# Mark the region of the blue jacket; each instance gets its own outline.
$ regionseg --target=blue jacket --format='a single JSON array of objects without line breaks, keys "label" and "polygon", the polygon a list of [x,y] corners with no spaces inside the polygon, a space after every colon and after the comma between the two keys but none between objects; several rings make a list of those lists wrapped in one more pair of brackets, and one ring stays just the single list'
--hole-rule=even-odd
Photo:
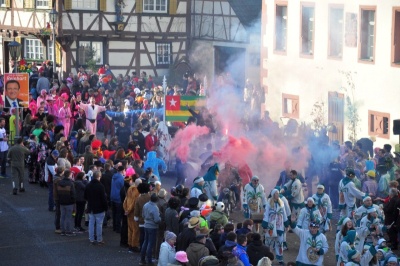
[{"label": "blue jacket", "polygon": [[112,202],[121,203],[120,191],[121,189],[124,185],[124,177],[118,172],[112,176],[111,191],[110,199]]},{"label": "blue jacket", "polygon": [[249,258],[246,251],[246,247],[242,246],[238,244],[237,244],[235,248],[233,249],[233,253],[236,257],[240,259],[240,260],[244,265],[245,266],[251,266],[250,261],[249,263]]},{"label": "blue jacket", "polygon": [[158,225],[161,220],[160,215],[159,208],[158,208],[156,203],[150,201],[145,204],[142,211],[142,216],[144,219],[144,227],[147,228],[154,229],[158,229],[159,225]]},{"label": "blue jacket", "polygon": [[161,165],[163,171],[167,171],[167,167],[164,161],[156,157],[156,152],[154,151],[148,152],[147,159],[144,164],[144,169],[146,169],[149,167],[151,167],[154,175],[157,176],[160,181],[161,181],[160,176],[158,169]]}]

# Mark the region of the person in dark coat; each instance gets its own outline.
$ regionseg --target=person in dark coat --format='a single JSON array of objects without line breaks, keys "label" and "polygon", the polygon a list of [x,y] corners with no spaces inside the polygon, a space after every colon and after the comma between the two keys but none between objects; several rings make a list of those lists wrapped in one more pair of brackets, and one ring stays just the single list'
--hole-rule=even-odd
[{"label": "person in dark coat", "polygon": [[[84,196],[85,200],[87,200],[87,211],[89,215],[89,241],[93,244],[105,245],[102,237],[102,222],[104,218],[105,212],[107,211],[108,207],[104,186],[100,183],[101,175],[101,171],[94,171],[92,181],[86,186]],[[96,222],[96,232],[97,242],[95,242],[94,234],[95,226]]]},{"label": "person in dark coat", "polygon": [[224,227],[220,224],[216,224],[212,231],[210,235],[211,240],[212,240],[217,251],[219,250],[220,246],[220,239],[222,232],[223,234]]},{"label": "person in dark coat", "polygon": [[198,229],[200,225],[200,221],[198,217],[193,217],[189,220],[188,227],[183,230],[179,235],[177,239],[177,251],[186,251],[187,247],[193,242],[196,240],[196,229]]},{"label": "person in dark coat", "polygon": [[172,232],[176,235],[179,235],[179,214],[177,209],[178,209],[180,202],[176,197],[171,197],[168,202],[168,207],[165,212],[165,217],[166,231],[168,231]]},{"label": "person in dark coat", "polygon": [[[102,173],[102,177],[100,181],[103,185],[105,189],[108,205],[110,208],[111,206],[111,202],[110,198],[111,190],[112,177],[114,173],[114,172],[110,163],[106,163],[104,166],[104,172]],[[111,214],[108,212],[107,212],[104,219],[103,223],[103,227],[106,227],[107,225],[107,221],[111,218]]]},{"label": "person in dark coat", "polygon": [[[384,210],[385,220],[384,222],[385,226],[390,227],[388,231],[388,235],[391,243],[391,249],[393,250],[397,250],[398,246],[397,232],[398,232],[397,228],[398,226],[397,222],[399,219],[399,211],[396,209],[400,208],[400,200],[398,196],[398,192],[396,188],[391,188],[389,191],[389,202],[385,204],[383,210]],[[395,226],[392,225],[397,225]]]},{"label": "person in dark coat", "polygon": [[259,260],[264,257],[268,257],[271,261],[275,259],[273,254],[267,246],[263,245],[262,241],[261,240],[261,235],[257,233],[254,233],[252,237],[253,241],[248,245],[247,246],[247,253],[249,257],[250,263],[250,264],[255,265],[257,265]]},{"label": "person in dark coat", "polygon": [[234,225],[230,223],[229,223],[224,226],[224,230],[220,236],[220,240],[219,245],[220,247],[224,245],[227,238],[228,233],[233,232],[234,228]]},{"label": "person in dark coat", "polygon": [[229,232],[226,237],[226,241],[225,241],[224,245],[222,245],[218,251],[218,258],[221,262],[222,263],[227,263],[228,259],[232,256],[232,251],[237,245],[236,240],[237,236],[236,233],[232,232]]}]

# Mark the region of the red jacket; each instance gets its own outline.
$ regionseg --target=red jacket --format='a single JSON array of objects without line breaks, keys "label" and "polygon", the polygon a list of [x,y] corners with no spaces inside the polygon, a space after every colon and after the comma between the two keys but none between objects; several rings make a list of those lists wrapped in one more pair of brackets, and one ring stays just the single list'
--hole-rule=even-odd
[{"label": "red jacket", "polygon": [[145,148],[147,152],[152,151],[154,150],[156,145],[158,141],[157,137],[154,135],[148,134],[145,138]]}]

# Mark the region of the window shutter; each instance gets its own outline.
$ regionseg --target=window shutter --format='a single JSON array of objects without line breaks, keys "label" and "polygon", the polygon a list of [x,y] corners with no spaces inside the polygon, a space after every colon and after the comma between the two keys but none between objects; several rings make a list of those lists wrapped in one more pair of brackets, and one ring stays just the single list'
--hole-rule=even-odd
[{"label": "window shutter", "polygon": [[56,43],[56,49],[55,53],[56,57],[55,56],[56,60],[56,64],[61,65],[61,53],[62,49],[61,45],[57,42]]},{"label": "window shutter", "polygon": [[101,11],[105,12],[107,8],[106,0],[100,0],[100,11]]},{"label": "window shutter", "polygon": [[[49,0],[48,3],[48,7],[49,9],[53,9],[53,0]],[[54,7],[55,9],[55,6]]]},{"label": "window shutter", "polygon": [[143,11],[143,0],[136,0],[136,13],[142,13]]},{"label": "window shutter", "polygon": [[71,10],[72,8],[72,0],[64,0],[64,9],[67,10]]},{"label": "window shutter", "polygon": [[5,0],[5,6],[6,8],[10,8],[11,6],[11,0]]},{"label": "window shutter", "polygon": [[170,0],[169,5],[169,14],[176,14],[177,12],[177,0]]},{"label": "window shutter", "polygon": [[34,7],[34,0],[24,0],[24,8],[27,9],[33,9]]}]

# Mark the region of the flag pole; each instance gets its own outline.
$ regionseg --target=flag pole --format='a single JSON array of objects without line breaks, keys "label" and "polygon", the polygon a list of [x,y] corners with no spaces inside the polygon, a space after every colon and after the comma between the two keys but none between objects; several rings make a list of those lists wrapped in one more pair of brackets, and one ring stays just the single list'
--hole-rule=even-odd
[{"label": "flag pole", "polygon": [[165,74],[163,78],[163,82],[162,84],[164,93],[163,94],[163,103],[164,107],[163,116],[163,121],[165,124],[166,126],[166,99],[167,89],[166,91],[167,87],[167,80]]}]

